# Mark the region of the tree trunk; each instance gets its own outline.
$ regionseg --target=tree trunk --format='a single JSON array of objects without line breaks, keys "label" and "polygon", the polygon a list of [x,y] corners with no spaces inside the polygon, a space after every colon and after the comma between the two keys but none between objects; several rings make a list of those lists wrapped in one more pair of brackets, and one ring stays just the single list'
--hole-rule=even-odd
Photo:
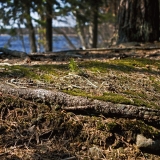
[{"label": "tree trunk", "polygon": [[46,51],[49,52],[51,51],[52,53],[52,3],[47,0],[46,5]]},{"label": "tree trunk", "polygon": [[37,52],[36,41],[35,35],[35,31],[33,26],[32,21],[30,14],[30,7],[29,6],[25,6],[26,13],[26,17],[27,23],[26,25],[29,31],[29,38],[30,44],[31,52]]},{"label": "tree trunk", "polygon": [[159,39],[159,1],[157,0],[121,0],[119,10],[119,36],[118,43],[131,42],[149,42],[158,41]]},{"label": "tree trunk", "polygon": [[11,50],[6,48],[0,48],[0,52],[2,52],[4,54],[9,55],[15,57],[22,58],[23,59],[28,57],[28,54],[24,52],[15,50]]},{"label": "tree trunk", "polygon": [[90,22],[88,25],[88,41],[87,48],[92,48],[93,40],[93,23]]},{"label": "tree trunk", "polygon": [[[85,39],[86,37],[84,35],[84,29],[85,25],[81,25],[81,23],[76,17],[76,27],[77,33],[79,37],[81,44],[82,50],[84,48],[88,48],[86,46]],[[83,26],[83,27],[82,28],[82,26]]]},{"label": "tree trunk", "polygon": [[92,48],[97,48],[98,33],[98,8],[99,10],[98,1],[96,0],[92,3],[94,3],[93,10],[93,39]]}]

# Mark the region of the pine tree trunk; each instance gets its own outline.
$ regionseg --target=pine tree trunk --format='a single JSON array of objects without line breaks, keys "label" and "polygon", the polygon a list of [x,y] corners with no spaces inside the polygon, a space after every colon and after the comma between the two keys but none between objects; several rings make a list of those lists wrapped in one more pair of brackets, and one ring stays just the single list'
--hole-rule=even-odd
[{"label": "pine tree trunk", "polygon": [[121,0],[119,10],[119,36],[118,43],[131,42],[149,42],[158,41],[159,39],[159,1],[157,0]]},{"label": "pine tree trunk", "polygon": [[26,12],[27,16],[26,14],[27,25],[26,25],[29,31],[29,36],[30,46],[31,52],[37,52],[36,41],[35,35],[35,31],[33,26],[32,21],[30,14],[30,9],[29,5],[25,7]]},{"label": "pine tree trunk", "polygon": [[96,0],[92,3],[94,3],[93,10],[93,39],[92,48],[97,48],[98,34],[98,8],[99,10],[98,1]]},{"label": "pine tree trunk", "polygon": [[[76,17],[76,30],[81,43],[81,47],[84,48],[86,48],[85,38],[84,33],[84,25],[81,25],[81,23]],[[83,27],[82,28],[82,26],[83,26]]]},{"label": "pine tree trunk", "polygon": [[52,51],[52,6],[51,2],[47,1],[46,4],[46,51]]}]

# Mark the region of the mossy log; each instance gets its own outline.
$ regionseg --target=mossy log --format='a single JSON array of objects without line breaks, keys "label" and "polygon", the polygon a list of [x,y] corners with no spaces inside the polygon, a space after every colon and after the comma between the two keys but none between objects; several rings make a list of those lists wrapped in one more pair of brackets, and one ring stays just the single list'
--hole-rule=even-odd
[{"label": "mossy log", "polygon": [[149,122],[153,122],[158,125],[160,122],[160,110],[143,107],[139,107],[131,105],[119,104],[115,104],[110,102],[106,102],[78,96],[75,96],[69,95],[65,93],[56,91],[52,91],[43,89],[21,88],[17,88],[7,84],[2,84],[1,82],[0,86],[0,90],[1,92],[6,94],[10,94],[14,96],[17,96],[26,100],[32,101],[34,102],[47,104],[49,106],[56,106],[61,109],[63,109],[67,111],[72,111],[81,113],[81,112],[89,114],[101,114],[105,116],[112,116],[120,117],[135,118],[143,120]]}]

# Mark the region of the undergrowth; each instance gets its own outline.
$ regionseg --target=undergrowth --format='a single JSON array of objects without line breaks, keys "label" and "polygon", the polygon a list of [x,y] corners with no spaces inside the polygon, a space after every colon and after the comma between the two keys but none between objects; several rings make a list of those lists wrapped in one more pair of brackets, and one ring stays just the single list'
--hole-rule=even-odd
[{"label": "undergrowth", "polygon": [[82,96],[105,101],[109,101],[115,103],[120,103],[157,108],[160,106],[159,100],[160,90],[159,70],[160,66],[160,60],[153,60],[142,58],[133,58],[119,59],[103,61],[97,60],[92,60],[80,61],[72,59],[68,60],[68,64],[38,65],[29,66],[23,65],[6,66],[0,67],[0,73],[1,77],[6,79],[10,79],[14,78],[19,80],[30,79],[37,83],[37,79],[41,85],[42,82],[48,84],[48,86],[43,84],[45,88],[57,88],[69,94],[78,96]]}]

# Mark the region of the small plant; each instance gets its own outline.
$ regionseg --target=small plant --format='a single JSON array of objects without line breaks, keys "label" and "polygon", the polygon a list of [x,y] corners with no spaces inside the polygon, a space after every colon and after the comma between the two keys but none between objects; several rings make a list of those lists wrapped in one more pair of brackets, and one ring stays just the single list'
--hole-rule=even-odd
[{"label": "small plant", "polygon": [[71,72],[75,72],[79,70],[78,65],[73,58],[71,58],[69,64],[69,68]]}]

